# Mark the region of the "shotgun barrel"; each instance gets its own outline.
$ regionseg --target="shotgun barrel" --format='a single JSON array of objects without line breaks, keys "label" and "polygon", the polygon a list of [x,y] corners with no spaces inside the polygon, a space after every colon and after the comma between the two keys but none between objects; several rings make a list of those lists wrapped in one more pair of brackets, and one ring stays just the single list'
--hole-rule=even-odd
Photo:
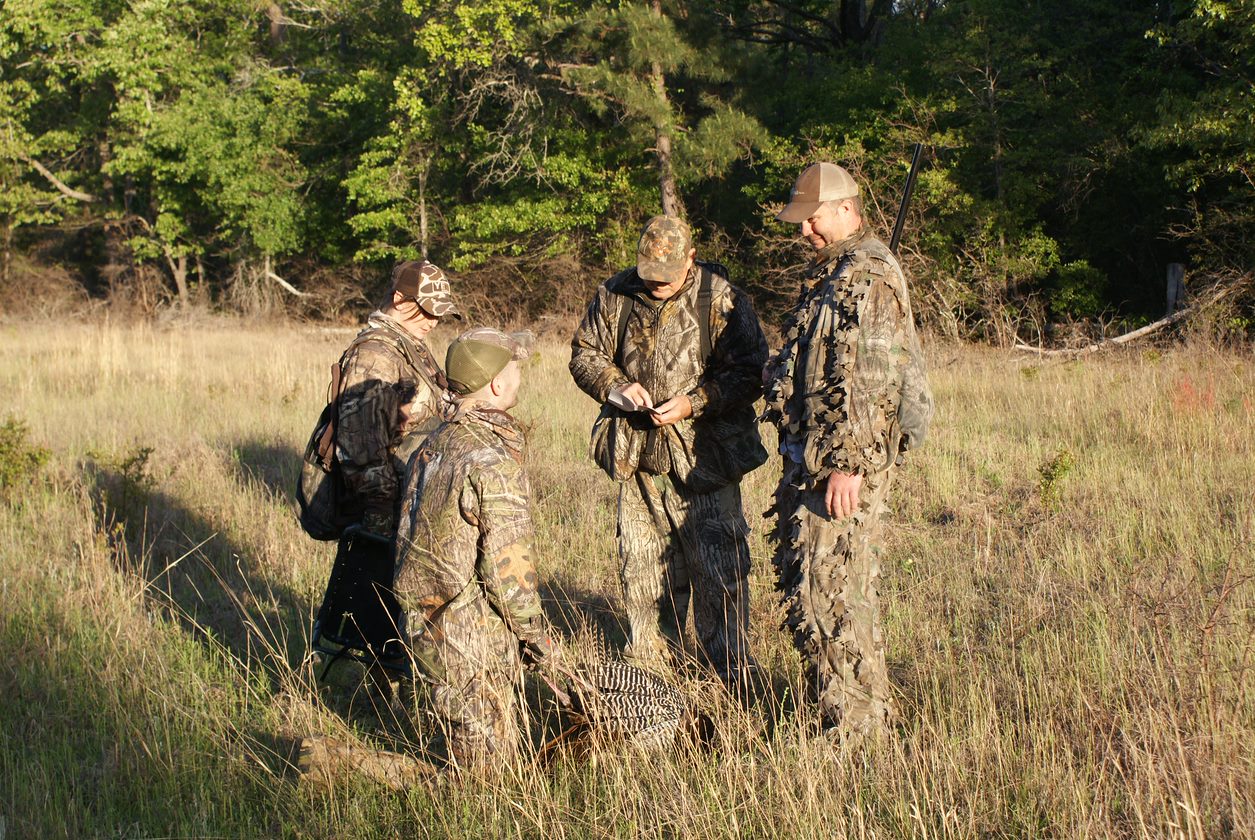
[{"label": "shotgun barrel", "polygon": [[904,189],[900,205],[889,246],[890,250],[896,255],[914,185],[921,162],[923,145],[919,143],[915,143],[913,149],[911,165]]}]

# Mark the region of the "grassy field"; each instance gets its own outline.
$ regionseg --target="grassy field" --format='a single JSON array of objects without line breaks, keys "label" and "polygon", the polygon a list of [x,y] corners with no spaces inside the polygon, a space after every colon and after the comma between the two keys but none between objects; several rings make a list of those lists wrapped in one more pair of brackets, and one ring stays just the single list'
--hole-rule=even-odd
[{"label": "grassy field", "polygon": [[[213,326],[152,327],[0,325],[0,712],[0,837],[526,836],[531,837],[1249,837],[1255,835],[1255,491],[1255,363],[1249,354],[1150,349],[1062,364],[958,347],[931,347],[932,379],[939,406],[933,434],[895,486],[882,591],[890,664],[904,720],[894,740],[845,755],[810,739],[807,708],[743,714],[694,679],[686,687],[706,697],[721,727],[718,749],[704,754],[600,756],[543,770],[529,766],[492,783],[448,783],[398,794],[352,777],[333,790],[300,782],[286,765],[294,739],[313,732],[390,745],[393,727],[318,690],[306,657],[309,627],[335,548],[307,540],[296,523],[292,490],[299,454],[323,398],[326,374],[350,333]],[[565,626],[616,625],[613,487],[584,457],[594,407],[568,379],[566,345],[553,336],[527,371],[520,413],[531,425],[529,462],[548,610]],[[762,518],[779,467],[768,465],[747,479],[744,498],[753,529],[753,649],[779,684],[795,683],[800,669],[778,621]]]}]

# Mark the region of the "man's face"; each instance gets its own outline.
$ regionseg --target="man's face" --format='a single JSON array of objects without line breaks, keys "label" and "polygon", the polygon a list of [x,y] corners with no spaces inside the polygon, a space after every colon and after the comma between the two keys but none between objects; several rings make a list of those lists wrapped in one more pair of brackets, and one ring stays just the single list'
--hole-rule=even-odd
[{"label": "man's face", "polygon": [[668,282],[662,282],[641,278],[651,297],[657,300],[667,300],[674,296],[683,287],[688,275],[694,264],[696,251],[691,249],[688,255],[683,272],[679,274],[678,279]]},{"label": "man's face", "polygon": [[801,222],[801,234],[811,245],[817,251],[835,242],[841,241],[856,232],[861,224],[861,219],[849,199],[838,202],[828,202],[822,205],[807,219]]}]

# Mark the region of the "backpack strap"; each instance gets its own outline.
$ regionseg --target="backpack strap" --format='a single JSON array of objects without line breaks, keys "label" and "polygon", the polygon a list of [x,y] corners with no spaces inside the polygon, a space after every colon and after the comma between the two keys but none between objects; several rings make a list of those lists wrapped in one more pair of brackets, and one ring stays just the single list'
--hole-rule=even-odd
[{"label": "backpack strap", "polygon": [[714,269],[723,269],[722,274],[727,278],[727,270],[717,263],[699,263],[700,277],[697,298],[697,312],[699,324],[700,357],[704,364],[708,363],[712,351],[711,332],[712,288]]},{"label": "backpack strap", "polygon": [[622,352],[629,319],[634,303],[631,296],[621,292],[621,286],[633,273],[636,269],[630,268],[620,272],[609,279],[605,284],[608,291],[620,298],[620,303],[616,331],[615,347],[613,358],[616,366],[622,367]]},{"label": "backpack strap", "polygon": [[[717,273],[722,275],[726,280],[728,273],[726,268],[720,264],[697,261],[699,272],[699,282],[696,307],[698,316],[699,327],[700,357],[704,363],[709,360],[712,350],[710,318],[713,298],[713,275]],[[633,299],[619,290],[620,286],[633,270],[629,269],[614,276],[606,284],[608,290],[622,298],[617,323],[614,359],[617,366],[622,366],[622,353],[629,319],[633,306]]]},{"label": "backpack strap", "polygon": [[344,368],[347,358],[354,349],[366,341],[377,337],[374,331],[364,331],[358,334],[345,350],[338,361],[332,365],[327,404],[324,411],[327,421],[317,443],[318,459],[326,471],[331,472],[335,458],[335,438],[339,423],[339,403],[343,387]]}]

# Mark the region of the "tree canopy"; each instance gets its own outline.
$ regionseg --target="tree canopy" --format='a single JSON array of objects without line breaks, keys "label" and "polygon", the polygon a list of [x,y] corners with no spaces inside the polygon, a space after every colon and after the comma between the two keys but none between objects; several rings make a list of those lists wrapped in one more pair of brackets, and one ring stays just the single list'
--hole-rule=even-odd
[{"label": "tree canopy", "polygon": [[1006,341],[1056,319],[1161,315],[1166,263],[1184,262],[1195,276],[1249,268],[1255,260],[1255,4],[1249,0],[1170,0],[1132,5],[1111,0],[840,0],[726,0],[681,3],[670,0],[261,0],[9,0],[0,11],[0,287],[31,282],[17,266],[41,261],[65,266],[93,295],[108,296],[148,278],[170,302],[240,306],[261,296],[327,312],[330,297],[371,298],[394,260],[424,255],[456,271],[472,305],[498,321],[571,309],[610,271],[629,263],[641,224],[659,211],[685,215],[695,227],[702,257],[723,261],[768,312],[790,298],[804,254],[794,230],[773,220],[798,170],[819,158],[850,168],[866,189],[868,217],[888,236],[913,144],[923,143],[927,155],[902,245],[924,320],[947,333]]}]

